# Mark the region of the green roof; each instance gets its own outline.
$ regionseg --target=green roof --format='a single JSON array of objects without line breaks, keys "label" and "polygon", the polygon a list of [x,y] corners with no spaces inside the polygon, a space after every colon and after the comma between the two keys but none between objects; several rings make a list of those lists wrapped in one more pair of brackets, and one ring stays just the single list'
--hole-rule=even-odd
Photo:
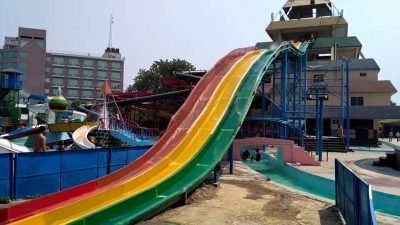
[{"label": "green roof", "polygon": [[[316,38],[314,42],[310,44],[310,49],[329,48],[333,47],[334,43],[338,43],[338,47],[362,47],[362,45],[360,41],[359,41],[357,37],[344,37],[342,38]],[[280,43],[276,42],[258,42],[256,45],[257,48],[262,49],[272,49],[278,47]]]},{"label": "green roof", "polygon": [[255,47],[257,47],[259,49],[271,49],[276,48],[281,44],[277,42],[260,42],[256,44]]},{"label": "green roof", "polygon": [[362,47],[362,45],[360,41],[359,41],[357,37],[343,37],[341,38],[317,38],[310,46],[311,49],[325,48],[329,48],[333,47],[334,43],[338,43],[338,47]]}]

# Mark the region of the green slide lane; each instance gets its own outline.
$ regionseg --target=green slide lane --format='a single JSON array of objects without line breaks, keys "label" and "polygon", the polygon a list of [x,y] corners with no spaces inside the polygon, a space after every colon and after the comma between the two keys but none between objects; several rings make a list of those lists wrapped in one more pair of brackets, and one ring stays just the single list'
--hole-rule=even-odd
[{"label": "green slide lane", "polygon": [[266,51],[251,67],[246,74],[229,106],[228,110],[223,117],[214,133],[211,134],[196,156],[193,158],[176,173],[157,185],[129,198],[123,200],[71,223],[72,224],[129,224],[151,216],[164,209],[184,197],[186,193],[195,189],[210,173],[221,159],[231,144],[237,133],[245,117],[253,99],[254,95],[267,68],[276,58],[287,51],[288,55],[295,56],[303,55],[308,46],[308,42],[299,45],[298,50],[291,45],[281,45],[277,49]]}]

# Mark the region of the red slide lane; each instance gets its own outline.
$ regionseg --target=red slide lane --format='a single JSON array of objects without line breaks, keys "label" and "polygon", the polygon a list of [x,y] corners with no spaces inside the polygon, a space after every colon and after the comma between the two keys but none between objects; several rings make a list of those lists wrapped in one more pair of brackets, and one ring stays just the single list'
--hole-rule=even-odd
[{"label": "red slide lane", "polygon": [[232,66],[248,52],[255,49],[254,47],[235,49],[217,63],[200,81],[193,90],[186,101],[171,120],[167,131],[158,142],[141,157],[137,160],[117,171],[111,174],[95,180],[55,193],[5,208],[0,209],[0,225],[8,221],[12,221],[23,218],[36,213],[65,204],[74,200],[88,195],[119,183],[132,176],[148,169],[165,157],[183,138],[188,128],[196,119],[199,115],[225,74],[229,71]]}]

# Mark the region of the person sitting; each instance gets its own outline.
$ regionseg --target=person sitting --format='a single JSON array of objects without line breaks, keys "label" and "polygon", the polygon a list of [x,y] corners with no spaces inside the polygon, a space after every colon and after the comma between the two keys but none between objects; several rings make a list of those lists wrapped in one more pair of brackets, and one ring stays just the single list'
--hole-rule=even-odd
[{"label": "person sitting", "polygon": [[250,152],[247,150],[245,150],[242,154],[242,160],[248,160],[250,157]]},{"label": "person sitting", "polygon": [[35,136],[34,140],[34,144],[33,148],[34,152],[44,152],[48,150],[49,149],[46,145],[46,136],[45,138],[46,132],[46,127],[42,126],[41,125],[38,129],[37,133]]},{"label": "person sitting", "polygon": [[262,150],[258,148],[256,150],[256,156],[255,160],[258,161],[260,161],[261,160]]}]

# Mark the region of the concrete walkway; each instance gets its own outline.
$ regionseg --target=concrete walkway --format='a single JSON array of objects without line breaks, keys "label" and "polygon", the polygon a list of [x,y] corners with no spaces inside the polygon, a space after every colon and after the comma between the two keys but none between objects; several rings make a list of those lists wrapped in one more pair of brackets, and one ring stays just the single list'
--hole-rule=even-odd
[{"label": "concrete walkway", "polygon": [[[323,161],[319,167],[309,166],[303,166],[297,167],[301,170],[332,179],[334,179],[335,175],[335,167],[334,163],[336,158],[343,162],[351,169],[371,185],[374,190],[400,195],[400,171],[395,170],[391,168],[383,167],[377,167],[372,165],[372,162],[377,159],[386,155],[386,154],[382,152],[362,151],[355,151],[357,152],[341,153],[328,153],[328,161],[326,161],[326,154],[324,153]],[[399,146],[400,148],[400,141]]]},{"label": "concrete walkway", "polygon": [[[394,137],[390,143],[388,138],[383,138],[385,139],[379,139],[382,143],[386,145],[395,149],[400,150],[400,142],[398,142],[397,141],[396,137],[395,139]],[[400,139],[398,140],[400,141]]]}]

